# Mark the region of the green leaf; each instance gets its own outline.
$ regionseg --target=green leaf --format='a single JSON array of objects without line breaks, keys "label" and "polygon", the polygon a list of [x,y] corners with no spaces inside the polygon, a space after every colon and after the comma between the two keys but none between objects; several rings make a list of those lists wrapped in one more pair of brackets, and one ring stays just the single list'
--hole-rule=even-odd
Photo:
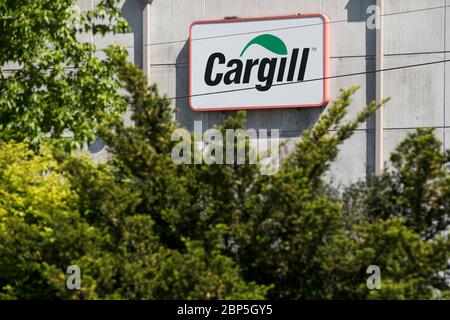
[{"label": "green leaf", "polygon": [[240,55],[242,57],[243,55],[250,46],[255,45],[259,45],[272,52],[276,54],[282,55],[286,55],[287,53],[287,49],[285,43],[279,38],[270,34],[264,34],[259,36],[258,36],[253,39],[245,46]]}]

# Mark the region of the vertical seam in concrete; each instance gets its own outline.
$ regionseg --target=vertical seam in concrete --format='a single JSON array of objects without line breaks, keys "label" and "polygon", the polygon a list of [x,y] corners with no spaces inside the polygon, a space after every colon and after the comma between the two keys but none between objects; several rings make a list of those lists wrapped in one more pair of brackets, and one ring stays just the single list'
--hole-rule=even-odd
[{"label": "vertical seam in concrete", "polygon": [[[206,1],[208,0],[203,0],[204,4],[203,5],[203,13],[204,21],[208,20],[207,19],[207,6]],[[207,116],[208,118],[207,112],[202,112],[201,119],[202,123],[205,124],[206,122]],[[190,52],[189,53],[190,55]],[[190,69],[190,66],[189,67]]]},{"label": "vertical seam in concrete", "polygon": [[[94,152],[90,152],[89,147],[89,146],[86,142],[83,146],[84,151],[90,154],[89,155],[90,160],[95,161],[95,157],[93,153]],[[94,33],[91,29],[90,34],[91,32],[91,42],[95,47],[95,42]],[[94,2],[96,1],[92,0],[91,1],[91,10],[94,10],[95,5]]]},{"label": "vertical seam in concrete", "polygon": [[[447,73],[447,64],[448,63],[444,62],[444,99],[443,104],[444,102],[443,113],[443,148],[445,153],[446,143],[446,102],[447,96],[446,94],[447,88],[446,84],[447,80],[446,71]],[[445,0],[444,17],[444,51],[443,49],[444,55],[444,60],[446,60],[447,53],[446,52],[447,46],[446,42],[447,38],[447,0]]]},{"label": "vertical seam in concrete", "polygon": [[147,1],[144,6],[144,11],[142,17],[143,25],[142,40],[142,44],[143,48],[142,53],[143,55],[142,62],[144,73],[150,80],[151,57],[151,47],[150,45],[151,41],[150,34],[151,6],[151,2]]},{"label": "vertical seam in concrete", "polygon": [[[446,75],[447,69],[447,62],[444,62],[444,99],[443,104],[444,102],[443,113],[443,151],[445,155],[446,145],[446,106],[446,93],[447,89],[446,85],[447,79]],[[444,60],[448,59],[447,58],[447,54],[446,51],[447,47],[446,43],[447,37],[447,0],[445,0],[444,9],[444,48],[443,53],[444,51]],[[448,239],[448,234],[449,234],[448,230],[444,230],[443,232],[445,239]],[[446,278],[449,279],[449,277]]]},{"label": "vertical seam in concrete", "polygon": [[[94,41],[94,34],[92,30],[91,31],[91,40],[93,45],[95,44]],[[94,10],[94,0],[91,0],[91,9]]]},{"label": "vertical seam in concrete", "polygon": [[[444,109],[443,122],[442,131],[443,139],[442,150],[445,154],[446,140],[446,121],[445,117],[446,117],[447,92],[447,88],[446,84],[447,80],[447,62],[444,61]],[[447,0],[445,0],[444,7],[444,51],[443,49],[444,55],[444,60],[448,59],[447,58],[447,51],[446,53],[447,47]],[[443,232],[443,236],[447,239],[448,239],[448,234],[449,234],[448,230],[444,230]],[[450,278],[446,276],[446,280]]]},{"label": "vertical seam in concrete", "polygon": [[[384,107],[382,106],[376,111],[375,118],[375,175],[381,175],[384,169]],[[375,4],[379,7],[377,11],[379,16],[377,20],[376,35],[376,69],[380,70],[384,69],[384,0],[377,0]],[[376,73],[375,89],[377,103],[380,103],[384,97],[384,73],[381,72]]]}]

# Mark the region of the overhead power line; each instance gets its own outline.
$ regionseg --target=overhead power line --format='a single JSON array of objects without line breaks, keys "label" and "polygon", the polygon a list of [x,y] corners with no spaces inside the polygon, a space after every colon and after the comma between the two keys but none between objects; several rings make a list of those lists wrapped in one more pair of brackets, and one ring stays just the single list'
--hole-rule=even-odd
[{"label": "overhead power line", "polygon": [[[296,26],[280,28],[268,29],[249,32],[243,33],[239,33],[224,35],[192,39],[192,41],[205,40],[220,37],[229,37],[246,34],[265,32],[280,30],[296,28],[301,28],[322,25],[325,23],[315,23],[317,24],[312,24],[300,26]],[[450,5],[445,5],[441,6],[437,6],[417,9],[411,10],[388,13],[379,16],[379,17],[384,16],[392,16],[406,14],[435,10],[447,8],[450,8]],[[183,42],[186,42],[186,38],[181,40],[175,40],[164,42],[159,42],[147,44],[143,44],[142,47],[149,46],[153,46]],[[342,19],[340,20],[329,21],[325,24],[331,24],[345,22],[349,21],[346,19]],[[7,69],[2,69],[2,71],[7,72],[12,72],[20,70],[20,68],[16,69],[11,68]],[[121,46],[126,49],[135,48],[135,46]],[[429,52],[416,52],[415,54],[426,54]],[[435,53],[448,53],[448,51],[443,51],[441,52],[432,52]],[[397,54],[386,54],[389,55],[403,55],[403,53],[399,53]],[[98,52],[103,51],[103,49],[99,49],[95,51]],[[68,69],[73,69],[73,67],[65,67]],[[368,55],[364,55],[367,57]]]},{"label": "overhead power line", "polygon": [[[445,50],[441,51],[430,51],[410,52],[388,53],[383,54],[385,57],[396,56],[403,56],[426,55],[445,54],[450,53],[450,50]],[[331,56],[330,59],[356,58],[363,58],[374,57],[374,54],[368,54],[366,55],[355,55],[335,56]],[[5,69],[0,69],[0,71],[5,72],[13,72],[22,70],[22,68],[3,68]],[[158,64],[151,64],[151,66],[171,66],[178,65],[175,63],[162,63]],[[68,66],[64,69],[71,70],[80,69],[72,66]],[[46,69],[47,70],[51,70],[54,68]]]},{"label": "overhead power line", "polygon": [[[371,74],[382,72],[388,72],[398,70],[407,69],[426,66],[446,63],[450,61],[450,59],[444,59],[446,60],[441,60],[429,62],[414,64],[406,65],[375,70],[364,71],[353,73],[349,73],[319,78],[309,79],[301,81],[297,81],[278,83],[271,85],[273,87],[311,82],[327,80],[349,77]],[[235,89],[225,90],[205,93],[201,93],[192,95],[171,97],[167,99],[172,100],[186,99],[191,97],[195,97],[212,95],[229,93],[243,91],[255,90],[257,88],[254,86],[250,87]],[[9,70],[17,71],[22,69],[11,69]],[[1,71],[8,71],[6,69]]]},{"label": "overhead power line", "polygon": [[[450,60],[440,60],[431,62],[401,66],[383,69],[336,75],[323,78],[310,79],[302,81],[297,81],[285,83],[272,84],[273,87],[285,85],[296,84],[303,82],[310,82],[356,76],[361,75],[372,74],[380,72],[386,72],[398,70],[418,67],[450,62]],[[204,40],[221,37],[229,37],[246,34],[265,32],[296,28],[301,28],[322,25],[325,23],[317,23],[308,25],[279,28],[261,30],[249,32],[232,34],[217,36],[192,39],[192,41]],[[184,99],[192,97],[203,96],[228,93],[232,92],[252,90],[257,89],[254,87],[243,88],[226,90],[185,96],[171,97],[170,100]],[[445,5],[441,6],[437,6],[412,10],[389,13],[384,14],[379,16],[392,16],[441,9],[450,7],[450,5]],[[182,40],[177,40],[165,42],[161,42],[148,44],[144,44],[143,46],[150,46],[168,44],[187,41],[184,39]],[[349,20],[344,19],[340,20],[336,20],[325,22],[328,24],[347,22]],[[20,70],[20,68],[16,69],[9,68],[11,69],[2,69],[3,72],[12,72]],[[428,52],[415,52],[414,55],[430,53]],[[397,55],[408,54],[408,53],[396,53],[387,55]],[[435,53],[448,53],[448,51],[441,51],[439,52],[432,52]],[[74,69],[74,67],[65,67],[68,69]],[[127,48],[134,48],[132,47],[124,47]]]},{"label": "overhead power line", "polygon": [[[450,58],[445,60],[442,60],[430,62],[414,64],[399,66],[395,67],[358,72],[354,73],[350,73],[319,78],[309,79],[302,81],[285,82],[281,83],[273,84],[272,87],[288,85],[326,80],[357,76],[362,75],[373,74],[381,72],[386,72],[405,69],[413,68],[432,65],[445,63],[450,62]],[[225,90],[213,92],[195,94],[193,95],[173,97],[168,99],[172,100],[185,99],[193,97],[206,96],[210,95],[230,93],[235,92],[252,90],[256,90],[255,86],[250,87],[235,89]]]},{"label": "overhead power line", "polygon": [[[244,35],[248,34],[252,34],[264,32],[269,32],[282,30],[302,28],[308,27],[319,26],[326,24],[331,24],[349,22],[347,19],[343,19],[339,20],[336,20],[325,22],[310,24],[299,26],[283,27],[279,28],[265,29],[247,32],[236,33],[232,34],[212,36],[208,37],[197,38],[191,39],[192,41],[209,40],[209,39],[222,38]],[[449,8],[450,5],[443,5],[441,6],[437,6],[417,9],[411,10],[388,13],[375,16],[378,17],[386,17],[420,12],[436,10],[440,9]],[[143,44],[143,46],[155,46],[186,42],[186,39],[182,39],[178,40],[172,40],[164,42],[158,42],[147,44]],[[127,46],[124,48],[134,48],[134,46]]]}]

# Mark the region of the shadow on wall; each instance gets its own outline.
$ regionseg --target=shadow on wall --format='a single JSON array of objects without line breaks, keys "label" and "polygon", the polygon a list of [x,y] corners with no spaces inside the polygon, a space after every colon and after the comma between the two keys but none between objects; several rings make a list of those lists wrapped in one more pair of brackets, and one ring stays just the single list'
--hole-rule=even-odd
[{"label": "shadow on wall", "polygon": [[131,29],[131,33],[133,34],[133,60],[135,64],[142,68],[143,66],[143,13],[146,5],[144,1],[125,0],[122,7],[122,12],[123,16],[127,21]]},{"label": "shadow on wall", "polygon": [[[122,16],[127,22],[130,28],[130,32],[117,34],[109,33],[104,35],[100,34],[96,34],[93,38],[94,43],[97,47],[98,50],[103,49],[112,44],[120,45],[125,47],[129,53],[129,61],[135,63],[138,67],[143,67],[143,12],[145,8],[145,1],[129,0],[122,0],[116,5],[122,10]],[[94,2],[94,5],[98,5],[98,1],[90,0],[90,2]],[[100,57],[104,57],[104,54],[100,54]]]},{"label": "shadow on wall", "polygon": [[[131,33],[122,35],[119,35],[126,37],[130,36],[133,37],[133,48],[127,48],[130,53],[131,60],[138,66],[142,68],[143,66],[143,12],[145,8],[145,2],[143,1],[125,0],[122,5],[122,12],[123,16],[127,21],[131,29]],[[105,144],[101,138],[97,137],[95,142],[87,147],[94,159],[101,159],[105,160],[107,158],[107,154]]]},{"label": "shadow on wall", "polygon": [[[370,14],[366,12],[369,7],[376,4],[376,0],[349,0],[345,8],[347,11],[347,20],[349,23],[356,22],[366,22]],[[366,175],[372,175],[375,171],[375,117],[373,116],[366,121]],[[370,30],[365,23],[364,27],[366,31],[365,35],[366,49],[365,48],[366,56],[365,58],[366,62],[366,72],[376,70],[376,61],[375,57],[376,53],[376,29]],[[367,104],[376,99],[376,74],[372,73],[366,73],[366,104]]]},{"label": "shadow on wall", "polygon": [[369,6],[374,5],[376,4],[376,0],[348,0],[348,2],[345,7],[347,11],[347,21],[350,22],[364,22],[368,19],[367,9]]}]

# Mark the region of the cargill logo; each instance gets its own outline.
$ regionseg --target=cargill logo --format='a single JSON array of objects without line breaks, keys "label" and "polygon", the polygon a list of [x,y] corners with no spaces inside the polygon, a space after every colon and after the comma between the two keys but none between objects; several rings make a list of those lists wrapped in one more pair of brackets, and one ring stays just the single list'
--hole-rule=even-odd
[{"label": "cargill logo", "polygon": [[[205,83],[209,86],[216,86],[222,83],[226,85],[241,84],[249,84],[252,78],[252,73],[257,72],[255,88],[259,91],[268,91],[276,83],[291,82],[296,81],[300,82],[304,80],[311,48],[303,48],[301,59],[299,59],[300,48],[293,48],[290,53],[284,41],[278,37],[270,34],[262,34],[249,41],[243,48],[240,53],[239,58],[233,57],[230,59],[220,52],[215,52],[209,56],[206,67],[204,77]],[[260,46],[268,51],[278,56],[270,58],[266,57],[244,60],[248,49],[253,46]],[[215,71],[217,65],[226,65],[227,71],[223,73]]]}]

